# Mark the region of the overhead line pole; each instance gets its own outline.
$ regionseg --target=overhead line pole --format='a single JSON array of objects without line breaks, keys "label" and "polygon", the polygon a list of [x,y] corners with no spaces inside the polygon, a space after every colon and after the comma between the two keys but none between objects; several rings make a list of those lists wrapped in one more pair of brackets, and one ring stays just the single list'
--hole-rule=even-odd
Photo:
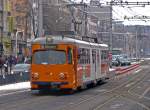
[{"label": "overhead line pole", "polygon": [[[113,38],[112,31],[112,4],[110,4],[110,33],[109,46],[109,51],[112,52],[113,45],[113,41],[111,40],[113,39],[112,36]],[[113,0],[110,1],[113,2]]]},{"label": "overhead line pole", "polygon": [[[136,51],[135,54],[136,54],[136,60],[138,58],[138,47],[137,46],[138,44],[137,36],[138,36],[137,29],[136,29],[136,36],[135,36],[135,46],[136,46],[135,50]],[[136,27],[137,28],[137,27]]]}]

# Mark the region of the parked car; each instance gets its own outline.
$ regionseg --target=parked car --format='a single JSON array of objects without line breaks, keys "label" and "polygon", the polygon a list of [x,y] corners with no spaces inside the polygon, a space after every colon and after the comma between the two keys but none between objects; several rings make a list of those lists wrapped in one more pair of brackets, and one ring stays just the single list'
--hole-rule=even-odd
[{"label": "parked car", "polygon": [[112,66],[119,66],[119,63],[115,57],[112,57]]},{"label": "parked car", "polygon": [[30,64],[17,64],[12,68],[11,73],[11,74],[24,73],[29,73],[30,71]]},{"label": "parked car", "polygon": [[120,57],[119,59],[118,57],[118,61],[121,66],[131,65],[131,61],[129,59]]},{"label": "parked car", "polygon": [[31,64],[31,57],[27,57],[26,59],[25,57],[24,63],[29,64]]}]

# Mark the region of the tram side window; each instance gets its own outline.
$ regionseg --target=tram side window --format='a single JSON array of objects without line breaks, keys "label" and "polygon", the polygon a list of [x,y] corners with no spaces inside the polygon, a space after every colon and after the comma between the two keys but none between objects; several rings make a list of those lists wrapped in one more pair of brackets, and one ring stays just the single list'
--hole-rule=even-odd
[{"label": "tram side window", "polygon": [[108,54],[107,50],[102,50],[101,55],[101,59],[108,59]]},{"label": "tram side window", "polygon": [[96,61],[96,50],[94,50],[96,49],[92,50],[92,59],[93,65]]},{"label": "tram side window", "polygon": [[90,49],[87,49],[86,60],[88,65],[89,63],[90,65]]},{"label": "tram side window", "polygon": [[68,50],[68,64],[72,64],[72,49],[70,47]]},{"label": "tram side window", "polygon": [[97,62],[100,63],[99,52],[99,50],[97,50]]},{"label": "tram side window", "polygon": [[79,64],[90,64],[90,50],[89,49],[81,48],[78,50],[79,57],[80,56],[78,60]]}]

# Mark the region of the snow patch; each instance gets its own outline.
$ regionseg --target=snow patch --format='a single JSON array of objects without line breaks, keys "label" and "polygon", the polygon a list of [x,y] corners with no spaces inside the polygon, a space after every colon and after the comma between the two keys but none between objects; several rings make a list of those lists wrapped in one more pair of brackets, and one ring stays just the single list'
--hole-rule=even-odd
[{"label": "snow patch", "polygon": [[115,69],[111,68],[109,68],[109,71],[115,71]]},{"label": "snow patch", "polygon": [[5,90],[13,90],[26,89],[30,88],[30,82],[23,82],[19,83],[11,84],[8,85],[0,86],[0,91]]}]

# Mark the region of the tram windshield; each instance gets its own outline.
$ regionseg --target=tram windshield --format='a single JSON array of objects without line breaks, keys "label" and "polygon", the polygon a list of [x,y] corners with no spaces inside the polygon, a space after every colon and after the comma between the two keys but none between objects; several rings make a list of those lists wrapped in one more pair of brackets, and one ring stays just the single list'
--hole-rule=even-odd
[{"label": "tram windshield", "polygon": [[66,55],[65,51],[50,50],[46,50],[42,51],[38,51],[34,53],[33,58],[34,59],[33,62],[35,64],[65,64],[66,62]]}]

